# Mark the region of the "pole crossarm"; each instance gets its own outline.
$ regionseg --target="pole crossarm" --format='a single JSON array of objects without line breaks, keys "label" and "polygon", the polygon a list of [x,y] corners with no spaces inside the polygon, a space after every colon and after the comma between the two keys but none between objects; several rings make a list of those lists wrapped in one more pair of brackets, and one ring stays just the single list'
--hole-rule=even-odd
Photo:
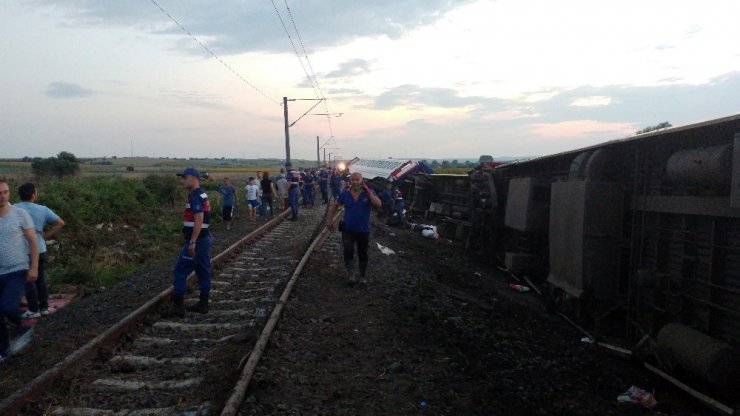
[{"label": "pole crossarm", "polygon": [[[323,98],[321,99],[316,99],[317,103],[315,104],[304,113],[297,119],[288,126],[288,127],[292,127],[294,125],[301,119],[305,116],[323,101],[326,100]],[[311,100],[309,99],[303,99],[306,100]]]}]

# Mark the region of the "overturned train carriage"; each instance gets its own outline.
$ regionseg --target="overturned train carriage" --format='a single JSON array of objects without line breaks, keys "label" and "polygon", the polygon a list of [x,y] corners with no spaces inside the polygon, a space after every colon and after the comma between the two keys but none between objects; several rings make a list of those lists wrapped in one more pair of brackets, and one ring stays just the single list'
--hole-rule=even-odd
[{"label": "overturned train carriage", "polygon": [[740,375],[737,353],[740,346],[740,114],[693,125],[661,131],[490,169],[478,168],[470,173],[470,231],[466,238],[470,249],[485,253],[513,271],[547,281],[550,306],[559,307],[591,323],[599,334],[619,335],[634,341],[650,336],[682,366],[715,385],[737,385]]}]

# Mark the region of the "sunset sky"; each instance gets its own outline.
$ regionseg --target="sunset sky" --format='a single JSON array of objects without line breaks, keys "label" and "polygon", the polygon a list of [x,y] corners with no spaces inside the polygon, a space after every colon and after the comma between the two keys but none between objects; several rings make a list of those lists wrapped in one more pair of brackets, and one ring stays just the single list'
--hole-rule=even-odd
[{"label": "sunset sky", "polygon": [[[677,126],[740,113],[740,1],[710,0],[703,2],[650,1],[442,0],[370,0],[363,2],[331,0],[115,0],[3,0],[0,12],[0,92],[0,157],[51,156],[65,149],[81,157],[112,156],[134,156],[284,158],[283,98],[327,99],[291,128],[292,158],[315,158],[316,135],[329,150],[346,158],[447,158],[543,155],[633,135],[639,129],[666,121]],[[292,123],[316,102],[312,101],[289,102],[289,118]],[[173,17],[202,44],[183,31]]]}]

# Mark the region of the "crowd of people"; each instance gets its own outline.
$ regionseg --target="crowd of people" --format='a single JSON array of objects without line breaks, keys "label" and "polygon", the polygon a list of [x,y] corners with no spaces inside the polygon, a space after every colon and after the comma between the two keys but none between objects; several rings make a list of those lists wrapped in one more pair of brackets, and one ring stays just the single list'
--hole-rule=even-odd
[{"label": "crowd of people", "polygon": [[[250,176],[244,187],[248,222],[255,224],[259,215],[265,221],[286,210],[290,210],[292,220],[297,220],[300,200],[303,208],[315,208],[318,190],[321,203],[328,206],[327,228],[334,229],[333,217],[339,207],[344,207],[344,216],[338,227],[342,233],[343,255],[349,284],[355,284],[358,276],[363,282],[367,275],[370,215],[373,208],[379,208],[388,219],[386,225],[404,224],[403,210],[404,206],[401,192],[389,181],[379,195],[367,186],[360,173],[326,168],[293,170],[289,162],[272,178],[268,172],[258,172],[256,178]],[[45,276],[46,254],[46,240],[56,235],[66,223],[50,208],[36,203],[38,192],[34,183],[26,183],[18,188],[19,203],[10,204],[11,191],[6,180],[0,177],[0,315],[0,364],[29,339],[33,332],[31,326],[23,324],[25,320],[42,318],[49,314],[49,296]],[[173,288],[171,316],[184,317],[186,312],[208,313],[211,282],[211,269],[210,252],[214,237],[210,234],[211,205],[207,195],[200,185],[201,174],[195,167],[189,167],[177,174],[188,194],[183,214],[183,242],[173,269]],[[227,176],[218,190],[220,196],[221,214],[227,230],[231,229],[240,193]],[[196,273],[200,290],[198,302],[188,306],[184,304],[187,277],[192,272]],[[359,261],[359,274],[354,271],[354,254],[356,250]],[[21,300],[25,296],[27,309],[22,311]]]}]

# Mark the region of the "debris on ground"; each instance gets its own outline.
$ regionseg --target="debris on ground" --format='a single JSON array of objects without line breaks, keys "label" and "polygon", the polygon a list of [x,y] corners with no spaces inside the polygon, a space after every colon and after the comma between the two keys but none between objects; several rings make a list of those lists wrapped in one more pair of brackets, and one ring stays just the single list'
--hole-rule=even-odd
[{"label": "debris on ground", "polygon": [[633,385],[626,391],[617,397],[617,402],[623,402],[639,404],[649,409],[654,409],[657,405],[657,401],[654,396],[654,394],[643,389]]},{"label": "debris on ground", "polygon": [[376,243],[378,248],[381,252],[382,254],[387,255],[391,255],[396,254],[395,251],[387,247],[380,244],[381,243]]},{"label": "debris on ground", "polygon": [[530,290],[531,289],[527,286],[511,283],[510,282],[509,287],[510,289],[520,292],[529,292]]}]

